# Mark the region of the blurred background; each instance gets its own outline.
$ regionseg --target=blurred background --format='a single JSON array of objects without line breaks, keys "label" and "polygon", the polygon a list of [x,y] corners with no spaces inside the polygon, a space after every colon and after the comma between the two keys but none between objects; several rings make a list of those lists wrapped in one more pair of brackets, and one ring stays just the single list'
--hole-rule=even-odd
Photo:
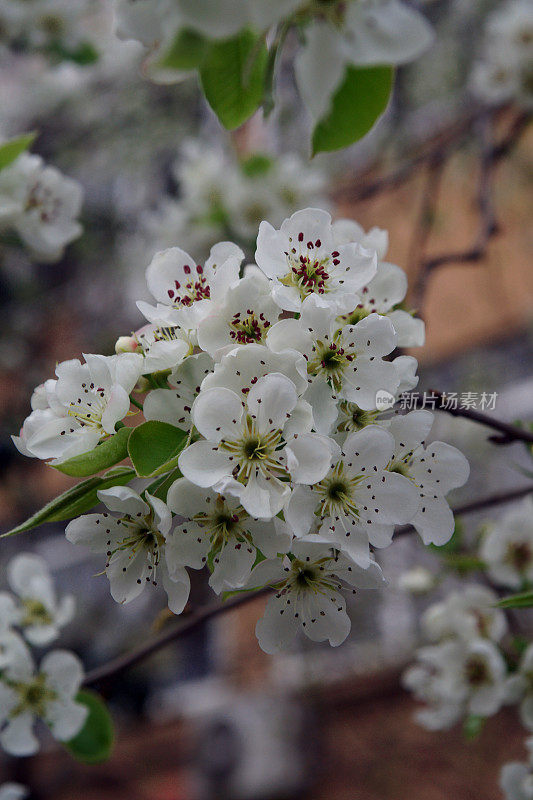
[{"label": "blurred background", "polygon": [[[366,139],[341,154],[309,159],[305,148],[307,123],[295,93],[290,65],[282,70],[277,111],[266,121],[257,116],[232,136],[222,131],[192,81],[167,87],[150,83],[141,76],[142,55],[136,43],[117,41],[110,32],[110,6],[98,1],[85,21],[87,39],[100,55],[93,63],[62,62],[3,44],[0,25],[0,135],[7,138],[33,129],[39,132],[32,150],[84,186],[83,233],[58,263],[36,263],[9,238],[0,239],[0,407],[0,527],[8,530],[75,481],[17,452],[10,440],[28,413],[31,389],[53,374],[56,362],[88,352],[113,353],[116,338],[143,324],[134,300],[147,298],[143,273],[155,251],[177,244],[201,261],[214,242],[232,237],[253,257],[255,231],[263,218],[276,225],[298,208],[311,205],[390,231],[388,259],[407,270],[412,291],[407,304],[426,319],[427,346],[412,353],[420,360],[420,389],[496,395],[492,413],[504,420],[533,421],[533,291],[531,211],[532,133],[527,127],[527,110],[512,102],[486,107],[469,92],[471,71],[482,50],[484,21],[498,3],[491,0],[435,0],[422,5],[438,31],[433,50],[398,73],[394,99],[386,115]],[[236,800],[446,800],[497,800],[497,775],[502,762],[523,756],[523,731],[513,715],[504,712],[489,721],[478,740],[466,743],[460,730],[432,734],[414,723],[415,702],[400,689],[399,676],[419,642],[419,615],[428,604],[458,581],[451,572],[430,597],[413,597],[398,586],[401,574],[417,564],[435,569],[436,557],[412,537],[403,537],[379,557],[390,584],[386,590],[356,597],[351,636],[338,650],[299,639],[291,651],[271,658],[260,651],[253,632],[262,599],[211,621],[138,666],[99,685],[117,719],[117,743],[112,761],[96,767],[78,766],[51,742],[36,758],[0,761],[1,780],[18,779],[32,787],[32,798],[66,800]],[[51,525],[2,542],[1,569],[16,551],[35,550],[49,562],[61,590],[78,596],[78,616],[59,642],[78,652],[88,670],[144,641],[169,623],[162,596],[148,591],[128,606],[118,607],[110,597],[101,562],[66,542],[62,525]],[[461,447],[472,463],[470,483],[450,498],[452,505],[528,484],[520,469],[532,462],[521,444],[498,449],[487,442],[485,428],[438,413],[433,436]],[[206,576],[194,571],[191,609],[208,601]],[[465,518],[467,534],[504,511],[504,507]],[[489,197],[498,231],[488,234],[482,193]],[[487,146],[505,145],[487,164]]]}]

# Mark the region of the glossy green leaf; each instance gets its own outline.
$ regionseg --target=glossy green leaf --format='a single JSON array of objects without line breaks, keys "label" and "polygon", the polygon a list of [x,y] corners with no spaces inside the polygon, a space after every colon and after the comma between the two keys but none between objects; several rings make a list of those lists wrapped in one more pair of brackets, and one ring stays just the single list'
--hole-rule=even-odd
[{"label": "glossy green leaf", "polygon": [[394,72],[391,66],[361,67],[348,66],[342,83],[333,96],[330,113],[315,126],[312,139],[312,154],[337,150],[351,145],[368,133],[385,110],[388,104],[392,89]]},{"label": "glossy green leaf", "polygon": [[129,439],[128,446],[129,455],[138,475],[142,477],[153,477],[169,471],[177,466],[178,458],[187,441],[187,432],[165,422],[149,421],[140,425],[134,429]]},{"label": "glossy green leaf", "polygon": [[135,475],[135,471],[127,467],[115,467],[99,477],[93,477],[79,483],[52,500],[23,523],[2,535],[9,536],[30,530],[42,524],[70,519],[85,513],[98,504],[97,491],[119,485],[124,485],[130,482]]},{"label": "glossy green leaf", "polygon": [[533,607],[533,591],[528,591],[508,596],[504,598],[497,603],[497,606],[501,608],[526,608]]},{"label": "glossy green leaf", "polygon": [[0,171],[13,163],[19,155],[29,149],[36,137],[36,132],[32,132],[9,140],[1,144],[0,145]]},{"label": "glossy green leaf", "polygon": [[149,486],[147,487],[146,491],[150,494],[164,501],[165,502],[167,497],[168,491],[171,485],[183,475],[177,466],[170,472],[160,477]]},{"label": "glossy green leaf", "polygon": [[158,63],[158,68],[169,70],[192,70],[200,67],[207,53],[209,46],[208,42],[203,36],[196,32],[191,30],[180,29]]},{"label": "glossy green leaf", "polygon": [[114,742],[114,731],[113,722],[106,705],[99,695],[93,691],[81,690],[76,697],[76,701],[88,707],[89,713],[82,729],[71,741],[63,743],[65,747],[72,756],[82,762],[92,764],[107,761],[111,755]]},{"label": "glossy green leaf", "polygon": [[53,467],[61,472],[72,477],[85,477],[93,475],[118,463],[128,457],[128,440],[133,429],[126,427],[122,427],[114,434],[99,444],[92,450],[69,459]]},{"label": "glossy green leaf", "polygon": [[244,30],[233,38],[212,43],[200,70],[201,83],[208,102],[224,127],[233,130],[245,122],[257,109],[262,101],[266,68],[268,56],[266,46],[262,37],[258,37],[250,31]]}]

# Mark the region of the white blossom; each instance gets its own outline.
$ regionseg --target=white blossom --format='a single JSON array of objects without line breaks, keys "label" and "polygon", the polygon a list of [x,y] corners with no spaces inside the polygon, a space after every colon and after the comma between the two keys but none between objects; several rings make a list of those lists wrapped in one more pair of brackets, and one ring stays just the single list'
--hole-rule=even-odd
[{"label": "white blossom", "polygon": [[22,629],[25,637],[30,643],[36,646],[46,645],[58,637],[60,630],[73,619],[75,607],[74,596],[68,595],[58,600],[53,581],[45,561],[36,555],[24,553],[12,558],[7,567],[7,577],[10,588],[17,595],[18,599],[5,592],[0,593],[0,626],[15,625]]},{"label": "white blossom", "polygon": [[0,785],[0,800],[23,800],[29,795],[29,790],[21,784],[12,782],[8,782]]},{"label": "white blossom", "polygon": [[407,593],[414,595],[422,595],[426,594],[436,587],[436,579],[429,569],[419,565],[402,573],[398,580],[398,588]]},{"label": "white blossom", "polygon": [[469,714],[484,717],[491,716],[499,710],[505,698],[506,663],[495,644],[486,639],[475,639],[467,642],[453,638],[437,645],[420,648],[417,652],[417,663],[404,673],[403,683],[406,688],[413,692],[416,698],[427,704],[427,708],[417,713],[417,720],[425,727],[431,730],[448,729]]},{"label": "white blossom", "polygon": [[316,17],[304,31],[305,45],[296,57],[295,68],[299,91],[314,119],[319,120],[327,114],[333,94],[341,84],[347,65],[402,64],[417,58],[429,47],[433,39],[431,26],[420,13],[400,0],[360,0],[356,2],[335,2],[316,5]]},{"label": "white blossom", "polygon": [[117,603],[127,603],[138,597],[148,582],[155,586],[161,583],[168,596],[168,606],[173,613],[180,614],[188,600],[190,585],[188,574],[180,562],[174,558],[172,549],[167,547],[172,525],[172,515],[165,502],[145,492],[146,500],[128,487],[116,487],[99,491],[98,496],[111,512],[115,512],[121,516],[107,513],[84,515],[70,522],[65,531],[67,539],[75,544],[86,546],[93,552],[107,554],[105,571],[109,580],[111,595]]},{"label": "white blossom", "polygon": [[533,644],[530,644],[523,653],[517,672],[510,676],[506,684],[507,696],[507,702],[521,704],[519,709],[521,719],[525,727],[532,731],[533,729]]},{"label": "white blossom", "polygon": [[115,425],[128,414],[130,406],[129,394],[140,376],[143,360],[139,354],[128,353],[108,357],[95,354],[86,354],[84,365],[77,359],[61,362],[56,369],[57,380],[46,381],[45,388],[47,407],[43,408],[43,400],[24,422],[20,437],[12,437],[15,444],[21,452],[42,459],[52,459],[52,463],[56,464],[76,455],[92,450],[99,442],[115,433]]},{"label": "white blossom", "polygon": [[[366,568],[371,561],[369,546],[384,547],[391,543],[394,525],[411,521],[418,508],[417,493],[411,482],[402,476],[386,471],[394,449],[394,440],[388,432],[377,426],[371,425],[360,431],[350,434],[341,449],[330,439],[331,458],[327,475],[313,485],[297,485],[289,499],[285,511],[285,517],[299,538],[315,533],[336,547],[343,550],[361,567]],[[300,480],[300,484],[312,482]]]},{"label": "white blossom", "polygon": [[515,762],[508,763],[503,766],[500,775],[500,787],[504,793],[506,800],[532,800],[533,796],[533,738],[531,737],[526,740],[526,746],[529,752],[529,758],[527,763]]},{"label": "white blossom", "polygon": [[354,296],[376,273],[377,259],[375,252],[365,249],[355,242],[337,245],[334,240],[330,214],[319,209],[308,208],[297,212],[283,222],[278,231],[265,221],[260,224],[255,256],[257,265],[273,283],[272,293],[275,301],[283,310],[299,312],[305,298],[311,294],[317,296],[321,305],[331,307],[339,313],[349,313]]},{"label": "white blossom", "polygon": [[224,589],[241,588],[249,581],[251,571],[259,552],[267,558],[276,558],[277,554],[287,552],[291,544],[292,536],[287,526],[277,518],[266,521],[251,517],[235,497],[195,486],[184,478],[180,478],[170,487],[167,499],[168,507],[185,521],[179,523],[167,545],[167,551],[172,550],[174,559],[185,566],[199,569],[206,565],[208,554],[212,555],[213,570],[209,580],[210,586],[218,593]]},{"label": "white blossom", "polygon": [[480,546],[480,556],[484,563],[492,580],[499,585],[514,589],[518,589],[533,582],[533,497],[527,497],[509,511],[485,533]]},{"label": "white blossom", "polygon": [[267,653],[274,653],[286,647],[300,630],[309,638],[315,641],[329,640],[332,646],[339,646],[349,634],[351,623],[346,610],[344,590],[380,588],[384,582],[380,568],[373,560],[366,569],[361,569],[345,555],[330,548],[326,542],[295,541],[292,547],[293,559],[268,559],[255,566],[250,578],[250,586],[271,585],[276,593],[268,600],[263,617],[257,622],[256,631],[260,647]]},{"label": "white blossom", "polygon": [[171,389],[156,389],[148,393],[143,404],[143,413],[146,420],[157,420],[171,424],[182,429],[191,429],[190,414],[193,403],[200,390],[201,384],[206,375],[210,374],[214,363],[208,353],[199,353],[188,358],[167,378]]},{"label": "white blossom", "polygon": [[249,392],[245,401],[231,389],[220,387],[202,390],[192,407],[192,420],[197,429],[204,438],[187,447],[179,457],[179,467],[183,475],[198,486],[225,490],[238,496],[243,507],[254,517],[271,518],[279,512],[290,495],[291,487],[290,480],[313,483],[324,476],[329,466],[330,448],[324,437],[308,432],[311,426],[304,416],[300,430],[287,432],[287,426],[298,403],[297,391],[291,380],[281,374],[273,373],[258,380]]},{"label": "white blossom", "polygon": [[27,647],[15,633],[5,632],[0,635],[0,651],[3,655],[0,677],[0,742],[5,751],[16,756],[30,755],[38,751],[39,743],[33,732],[34,721],[41,719],[46,723],[55,739],[68,742],[81,730],[87,715],[87,707],[76,702],[75,699],[84,675],[82,664],[73,653],[63,650],[50,651],[42,660],[37,670]]},{"label": "white blossom", "polygon": [[433,604],[424,612],[421,622],[423,631],[428,640],[436,642],[455,637],[468,641],[478,638],[486,638],[499,643],[507,630],[507,625],[505,615],[501,609],[495,608],[498,599],[494,592],[488,588],[480,585],[473,584],[458,591],[451,592],[443,601]]},{"label": "white blossom", "polygon": [[65,176],[52,166],[46,166],[40,156],[22,153],[13,163],[0,171],[0,229],[10,229],[16,232],[33,257],[40,261],[57,261],[62,257],[65,247],[81,235],[82,227],[76,219],[80,213],[82,198],[82,188],[78,182]]},{"label": "white blossom", "polygon": [[399,378],[393,363],[383,360],[396,346],[396,335],[390,321],[379,315],[371,315],[354,325],[347,324],[340,327],[335,312],[330,308],[321,306],[315,294],[311,295],[302,303],[300,319],[284,319],[274,325],[267,335],[267,345],[277,353],[290,347],[305,355],[309,384],[305,397],[312,405],[317,430],[328,434],[337,416],[337,402],[339,398],[356,404],[364,410],[376,409],[376,396],[382,390],[393,396],[398,392]]},{"label": "white blossom", "polygon": [[395,442],[394,454],[388,469],[409,478],[417,489],[419,494],[419,508],[411,523],[419,533],[424,543],[442,545],[451,538],[454,528],[454,516],[444,496],[451,490],[461,486],[467,481],[469,473],[468,461],[460,451],[447,443],[436,441],[424,448],[424,443],[430,431],[433,421],[433,415],[428,410],[417,410],[404,415],[397,415],[385,423],[388,431],[394,436]]}]

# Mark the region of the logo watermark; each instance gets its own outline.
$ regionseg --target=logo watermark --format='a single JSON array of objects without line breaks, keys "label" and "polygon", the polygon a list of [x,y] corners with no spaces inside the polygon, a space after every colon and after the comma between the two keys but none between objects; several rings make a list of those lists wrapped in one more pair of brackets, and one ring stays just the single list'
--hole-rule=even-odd
[{"label": "logo watermark", "polygon": [[411,392],[401,394],[399,398],[400,409],[411,410],[422,408],[449,410],[464,410],[495,411],[498,393],[494,392],[449,392],[441,394],[437,394],[431,391]]}]

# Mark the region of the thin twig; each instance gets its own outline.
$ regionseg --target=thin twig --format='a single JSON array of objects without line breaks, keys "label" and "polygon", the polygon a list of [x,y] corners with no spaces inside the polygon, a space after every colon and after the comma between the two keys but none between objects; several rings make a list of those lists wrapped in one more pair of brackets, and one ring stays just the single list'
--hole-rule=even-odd
[{"label": "thin twig", "polygon": [[[103,665],[87,673],[83,685],[92,685],[114,677],[129,668],[139,663],[167,645],[219,615],[244,605],[260,597],[266,596],[272,591],[269,586],[255,591],[241,595],[224,603],[216,603],[201,607],[186,617],[182,622],[172,626],[169,630],[149,641],[137,649],[118,657]],[[533,485],[505,493],[496,494],[458,507],[454,510],[454,514],[462,515],[512,501],[533,492]],[[395,538],[411,533],[415,530],[410,524],[396,528]]]},{"label": "thin twig", "polygon": [[[528,444],[533,444],[533,432],[506,422],[501,421],[491,415],[471,409],[448,407],[446,405],[449,401],[446,393],[431,389],[429,393],[431,396],[431,400],[435,399],[435,408],[445,412],[455,417],[460,417],[465,418],[499,432],[499,436],[488,437],[494,444],[507,444],[519,441]],[[413,401],[416,406],[424,407],[427,402],[428,397],[413,395]]]}]

